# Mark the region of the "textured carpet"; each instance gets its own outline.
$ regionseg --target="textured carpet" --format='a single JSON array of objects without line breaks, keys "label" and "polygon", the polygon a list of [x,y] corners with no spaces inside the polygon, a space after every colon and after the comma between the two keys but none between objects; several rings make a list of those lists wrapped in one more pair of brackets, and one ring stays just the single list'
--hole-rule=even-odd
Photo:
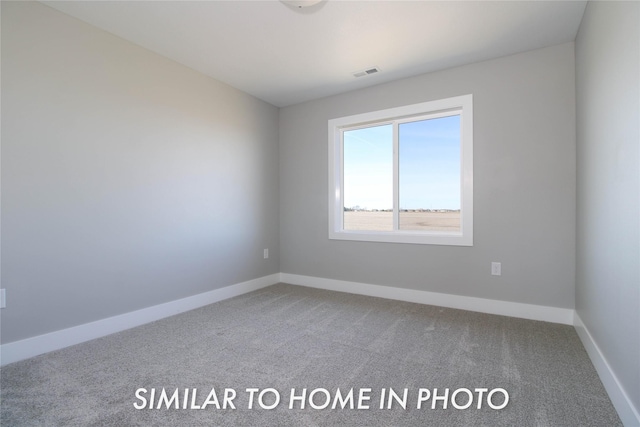
[{"label": "textured carpet", "polygon": [[[0,419],[2,426],[81,426],[102,425],[125,426],[287,426],[619,426],[620,421],[573,327],[280,284],[123,332],[10,365],[0,369]],[[292,387],[297,397],[307,388],[304,410],[299,399],[289,410]],[[175,409],[175,405],[191,407],[192,389],[197,390],[194,406],[202,406],[207,399],[206,409]],[[499,410],[490,407],[486,396],[492,391],[491,405],[499,409],[505,402],[500,387],[510,396],[507,406]],[[223,408],[224,389],[237,395]],[[207,397],[214,388],[220,409]],[[388,406],[390,387],[397,395]],[[249,410],[251,388],[257,388]],[[164,387],[168,400],[158,399]],[[449,389],[448,399],[437,399]],[[476,389],[486,389],[480,400]],[[404,389],[406,393],[406,409],[402,407]],[[156,389],[150,410],[151,390]],[[423,398],[421,409],[417,409],[419,397]],[[170,399],[178,388],[177,400]],[[281,396],[277,406],[275,391]]]}]

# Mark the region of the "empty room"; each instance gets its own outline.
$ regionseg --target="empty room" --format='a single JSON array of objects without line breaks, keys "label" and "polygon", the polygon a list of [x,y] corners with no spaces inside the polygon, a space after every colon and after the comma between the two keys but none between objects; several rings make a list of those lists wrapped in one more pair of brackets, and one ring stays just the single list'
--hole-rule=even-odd
[{"label": "empty room", "polygon": [[337,0],[183,1],[2,1],[1,10],[0,425],[12,426],[640,426],[640,1],[359,1]]}]

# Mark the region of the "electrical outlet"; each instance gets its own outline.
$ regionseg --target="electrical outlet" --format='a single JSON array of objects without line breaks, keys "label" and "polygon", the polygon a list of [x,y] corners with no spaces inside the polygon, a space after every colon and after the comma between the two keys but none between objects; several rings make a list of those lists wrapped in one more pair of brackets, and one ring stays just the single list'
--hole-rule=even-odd
[{"label": "electrical outlet", "polygon": [[491,265],[491,274],[495,276],[501,276],[501,263],[499,262],[492,262]]},{"label": "electrical outlet", "polygon": [[268,259],[269,257],[269,249],[267,248],[265,248],[263,252],[263,255],[264,259]]},{"label": "electrical outlet", "polygon": [[0,289],[0,308],[5,308],[6,306],[6,290],[4,289]]}]

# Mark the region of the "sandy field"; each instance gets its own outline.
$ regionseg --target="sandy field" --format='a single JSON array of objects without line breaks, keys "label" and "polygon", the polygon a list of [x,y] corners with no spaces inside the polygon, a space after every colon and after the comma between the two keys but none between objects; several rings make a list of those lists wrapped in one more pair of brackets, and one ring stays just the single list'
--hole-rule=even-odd
[{"label": "sandy field", "polygon": [[[400,212],[400,230],[437,231],[460,231],[460,212]],[[349,211],[351,212],[344,212],[344,230],[359,230],[392,231],[393,212],[387,212]]]}]

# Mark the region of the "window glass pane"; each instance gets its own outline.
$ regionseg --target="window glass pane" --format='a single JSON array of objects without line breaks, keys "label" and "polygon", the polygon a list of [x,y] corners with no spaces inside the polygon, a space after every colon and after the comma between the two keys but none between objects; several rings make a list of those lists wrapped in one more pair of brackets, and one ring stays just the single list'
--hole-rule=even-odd
[{"label": "window glass pane", "polygon": [[461,186],[460,155],[460,115],[451,116],[399,124],[399,228],[405,230],[442,231],[456,232],[460,231]]},{"label": "window glass pane", "polygon": [[344,183],[344,204],[343,208],[344,216],[343,226],[345,230],[372,230],[393,231],[393,128],[391,124],[345,131],[343,135]]}]

